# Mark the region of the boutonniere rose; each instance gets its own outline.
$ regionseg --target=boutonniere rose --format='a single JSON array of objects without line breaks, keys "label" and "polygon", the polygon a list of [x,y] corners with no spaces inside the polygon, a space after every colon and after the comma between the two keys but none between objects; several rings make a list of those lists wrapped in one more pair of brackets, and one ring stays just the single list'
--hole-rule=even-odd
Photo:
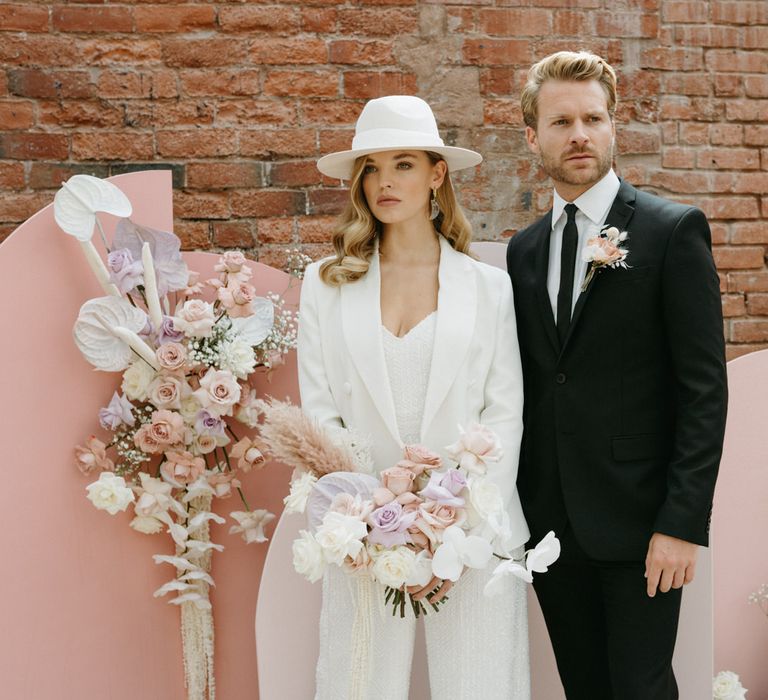
[{"label": "boutonniere rose", "polygon": [[586,290],[597,271],[604,268],[616,268],[621,267],[625,269],[629,267],[625,261],[629,250],[621,245],[628,239],[628,232],[620,231],[615,227],[606,227],[596,236],[588,240],[581,258],[590,265],[586,276],[581,288],[582,292]]}]

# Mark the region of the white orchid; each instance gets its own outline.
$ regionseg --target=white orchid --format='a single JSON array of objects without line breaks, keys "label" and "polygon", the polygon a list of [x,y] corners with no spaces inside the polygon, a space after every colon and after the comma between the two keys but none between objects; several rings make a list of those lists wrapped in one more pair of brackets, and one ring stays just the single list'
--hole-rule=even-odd
[{"label": "white orchid", "polygon": [[561,551],[560,543],[552,530],[537,545],[533,550],[527,552],[521,560],[508,559],[504,561],[497,566],[484,589],[485,596],[492,597],[503,591],[503,581],[509,576],[514,576],[528,583],[532,582],[534,572],[543,573],[547,571],[549,566],[557,560]]},{"label": "white orchid", "polygon": [[465,566],[471,568],[486,568],[493,554],[491,544],[483,538],[471,535],[467,536],[460,526],[453,525],[445,529],[443,536],[443,541],[434,554],[432,562],[432,568],[434,575],[441,579],[454,581],[458,580]]},{"label": "white orchid", "polygon": [[259,543],[266,542],[268,539],[264,533],[264,527],[275,518],[275,515],[264,509],[260,509],[255,511],[236,511],[230,513],[230,517],[237,521],[238,525],[230,527],[229,534],[241,533],[245,542],[249,544],[254,542]]}]

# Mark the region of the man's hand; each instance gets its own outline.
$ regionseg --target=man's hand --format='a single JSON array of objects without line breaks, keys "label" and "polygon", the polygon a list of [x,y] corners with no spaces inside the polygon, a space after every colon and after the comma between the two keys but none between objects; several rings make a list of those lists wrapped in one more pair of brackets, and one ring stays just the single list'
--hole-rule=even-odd
[{"label": "man's hand", "polygon": [[681,539],[659,533],[654,533],[651,538],[645,563],[646,567],[645,576],[647,580],[647,592],[649,597],[654,597],[658,588],[664,594],[672,588],[680,588],[694,579],[698,545]]}]

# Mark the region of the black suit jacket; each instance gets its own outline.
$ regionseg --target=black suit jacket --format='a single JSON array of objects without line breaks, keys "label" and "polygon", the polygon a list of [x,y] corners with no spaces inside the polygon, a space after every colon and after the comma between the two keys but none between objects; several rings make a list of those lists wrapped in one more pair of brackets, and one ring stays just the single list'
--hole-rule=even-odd
[{"label": "black suit jacket", "polygon": [[711,253],[711,233],[703,212],[643,192],[623,181],[605,223],[628,232],[628,269],[601,269],[577,301],[568,335],[560,348],[546,286],[552,212],[514,236],[508,245],[507,264],[513,286],[525,385],[524,431],[518,487],[534,542],[552,529],[559,533],[568,521],[587,555],[601,560],[643,560],[653,531],[705,545],[708,541],[709,517],[724,435],[727,395],[722,316],[718,277]]}]

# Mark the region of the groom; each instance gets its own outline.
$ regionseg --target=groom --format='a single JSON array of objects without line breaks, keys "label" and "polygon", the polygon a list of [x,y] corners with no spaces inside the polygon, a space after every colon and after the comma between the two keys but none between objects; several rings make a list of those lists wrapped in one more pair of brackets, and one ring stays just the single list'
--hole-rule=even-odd
[{"label": "groom", "polygon": [[521,97],[527,143],[554,184],[553,210],[511,239],[506,258],[513,286],[525,382],[525,423],[518,485],[533,542],[553,528],[563,544],[560,560],[534,582],[568,700],[671,700],[679,697],[671,665],[683,585],[693,580],[698,546],[707,544],[712,498],[723,442],[727,397],[723,329],[718,277],[711,253],[709,225],[702,211],[638,191],[612,171],[615,132],[616,80],[612,67],[592,53],[559,52],[532,66]]}]

